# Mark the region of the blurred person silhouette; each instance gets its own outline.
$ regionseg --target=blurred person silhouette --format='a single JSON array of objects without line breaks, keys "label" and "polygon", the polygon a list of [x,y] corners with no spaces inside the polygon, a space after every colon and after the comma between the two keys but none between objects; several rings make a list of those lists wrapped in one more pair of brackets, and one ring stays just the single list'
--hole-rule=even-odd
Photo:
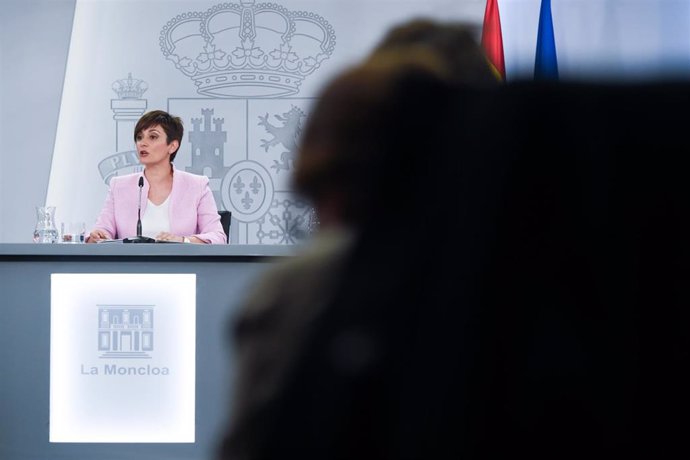
[{"label": "blurred person silhouette", "polygon": [[[380,189],[400,179],[411,185],[405,206],[371,213],[361,226],[329,299],[312,321],[282,385],[263,412],[260,435],[239,441],[252,443],[252,448],[237,450],[237,458],[276,458],[289,454],[304,458],[582,458],[591,456],[645,458],[686,457],[690,343],[688,302],[690,198],[684,175],[688,168],[680,102],[690,95],[690,84],[582,84],[512,83],[493,90],[446,92],[447,122],[416,125],[437,137],[424,149],[404,143],[415,139],[413,125],[401,124],[391,152],[426,152],[429,156],[408,169],[387,168],[377,178]],[[403,211],[407,223],[391,232],[391,219]],[[412,104],[413,92],[401,104]]]},{"label": "blurred person silhouette", "polygon": [[[382,43],[364,63],[341,74],[325,87],[311,114],[303,135],[294,180],[296,190],[314,204],[321,226],[310,247],[296,258],[271,270],[254,289],[247,303],[233,323],[233,337],[237,351],[237,377],[230,429],[223,441],[220,454],[221,458],[261,458],[266,451],[283,390],[290,378],[295,360],[301,355],[305,341],[312,333],[312,325],[340,289],[342,268],[346,265],[360,230],[376,219],[398,222],[403,234],[410,219],[416,219],[415,210],[406,204],[412,180],[426,181],[430,165],[445,149],[439,142],[450,120],[448,114],[458,84],[483,86],[497,83],[478,44],[469,38],[468,30],[453,23],[435,23],[423,21],[423,35],[393,41],[388,45]],[[457,34],[461,39],[446,42],[442,51],[431,39],[435,34],[449,38]],[[463,77],[458,76],[462,65],[455,59],[462,59],[470,71]],[[457,54],[451,57],[449,50],[453,45]]]},{"label": "blurred person silhouette", "polygon": [[375,60],[379,58],[379,54],[395,52],[404,53],[414,52],[422,54],[433,54],[441,60],[446,68],[445,75],[449,82],[474,88],[485,88],[495,86],[501,82],[488,63],[488,59],[476,38],[475,27],[468,23],[451,21],[443,22],[428,18],[416,18],[396,25],[387,31],[370,54],[368,60]]},{"label": "blurred person silhouette", "polygon": [[[358,214],[356,235],[345,252],[330,287],[314,309],[295,301],[309,313],[292,345],[273,334],[280,316],[257,315],[254,322],[240,322],[236,333],[241,356],[264,351],[263,367],[251,357],[240,366],[240,380],[246,379],[249,361],[275,385],[263,393],[239,387],[237,421],[222,450],[226,458],[276,458],[288,455],[313,458],[580,458],[592,456],[651,458],[689,455],[685,437],[690,400],[687,360],[690,356],[689,269],[690,199],[684,175],[687,170],[682,102],[690,95],[688,83],[514,83],[487,89],[441,88],[439,80],[454,86],[449,78],[440,77],[427,87],[404,78],[389,108],[373,117],[395,133],[375,144],[362,180],[370,194]],[[272,379],[284,342],[292,347],[279,379]],[[369,110],[353,110],[365,128],[371,123]],[[354,89],[340,100],[353,102],[359,90]],[[313,145],[329,146],[327,130],[319,128],[325,139]],[[323,107],[335,107],[326,90]],[[266,347],[266,336],[274,338],[273,349]],[[394,191],[407,190],[404,201]],[[430,100],[442,105],[427,110]],[[391,231],[391,222],[405,222]]]},{"label": "blurred person silhouette", "polygon": [[404,226],[410,212],[404,205],[404,198],[397,195],[402,184],[380,180],[380,173],[389,167],[410,172],[417,165],[411,153],[412,146],[422,147],[421,142],[409,142],[409,151],[392,150],[401,143],[392,141],[397,129],[423,129],[426,138],[428,122],[420,122],[421,115],[435,108],[429,100],[425,106],[418,104],[421,98],[440,98],[447,87],[442,81],[423,69],[396,63],[389,68],[365,66],[345,72],[326,88],[312,113],[304,133],[295,180],[297,189],[313,200],[320,222],[319,231],[309,247],[302,254],[270,271],[255,288],[234,324],[233,336],[237,349],[237,385],[232,418],[233,427],[223,446],[222,458],[251,458],[266,446],[265,430],[270,421],[271,404],[280,395],[293,362],[310,332],[311,324],[331,298],[341,281],[341,271],[360,227],[372,219],[374,214],[384,212]]}]

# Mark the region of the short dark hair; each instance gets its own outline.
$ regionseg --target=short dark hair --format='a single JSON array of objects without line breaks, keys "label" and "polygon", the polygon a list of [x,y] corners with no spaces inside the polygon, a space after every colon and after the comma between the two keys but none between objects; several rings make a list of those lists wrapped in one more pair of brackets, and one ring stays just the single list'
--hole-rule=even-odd
[{"label": "short dark hair", "polygon": [[139,134],[150,127],[158,125],[165,131],[167,144],[169,144],[176,139],[179,144],[178,149],[170,155],[170,162],[174,161],[176,155],[182,140],[184,129],[182,121],[180,117],[174,116],[162,110],[154,110],[146,113],[140,118],[136,125],[134,132],[134,140],[136,141]]}]

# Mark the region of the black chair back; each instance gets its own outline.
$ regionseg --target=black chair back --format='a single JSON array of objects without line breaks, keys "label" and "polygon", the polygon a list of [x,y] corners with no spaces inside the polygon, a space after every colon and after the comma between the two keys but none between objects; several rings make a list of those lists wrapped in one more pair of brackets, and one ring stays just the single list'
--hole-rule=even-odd
[{"label": "black chair back", "polygon": [[226,243],[229,243],[229,232],[231,221],[231,211],[223,210],[219,210],[218,213],[220,216],[221,224],[225,233],[226,237]]}]

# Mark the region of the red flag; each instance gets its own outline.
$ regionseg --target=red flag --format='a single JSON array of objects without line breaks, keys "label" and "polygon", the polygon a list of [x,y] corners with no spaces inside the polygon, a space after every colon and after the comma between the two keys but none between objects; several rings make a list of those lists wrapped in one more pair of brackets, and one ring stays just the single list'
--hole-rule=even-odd
[{"label": "red flag", "polygon": [[505,69],[503,45],[500,18],[498,4],[498,0],[487,0],[482,31],[482,46],[493,68],[501,80],[505,80]]}]

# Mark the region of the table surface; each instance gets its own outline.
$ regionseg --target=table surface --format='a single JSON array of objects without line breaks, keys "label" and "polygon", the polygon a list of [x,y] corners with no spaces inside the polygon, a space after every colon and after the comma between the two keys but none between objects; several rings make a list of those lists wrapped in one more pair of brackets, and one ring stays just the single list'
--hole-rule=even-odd
[{"label": "table surface", "polygon": [[197,258],[202,257],[219,258],[238,257],[278,257],[295,255],[301,247],[297,245],[231,245],[177,244],[133,244],[111,243],[89,244],[43,244],[21,243],[1,243],[0,248],[0,257],[24,258],[57,256],[102,257],[142,257],[146,256],[163,257],[169,256],[176,257],[190,257]]}]

